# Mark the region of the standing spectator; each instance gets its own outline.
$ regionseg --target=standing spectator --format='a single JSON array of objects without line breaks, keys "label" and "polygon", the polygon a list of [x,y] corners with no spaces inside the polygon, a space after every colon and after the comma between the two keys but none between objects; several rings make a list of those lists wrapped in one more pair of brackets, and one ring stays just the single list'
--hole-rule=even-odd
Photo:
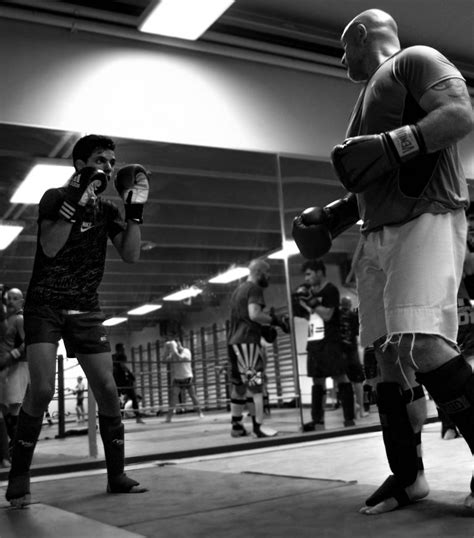
[{"label": "standing spectator", "polygon": [[180,396],[184,393],[188,393],[200,418],[204,416],[202,412],[200,403],[196,395],[193,381],[192,358],[190,349],[183,346],[181,340],[174,339],[167,342],[165,351],[164,360],[169,362],[171,371],[171,380],[169,408],[166,417],[166,423],[171,422],[176,407],[180,400]]},{"label": "standing spectator", "polygon": [[3,312],[0,316],[4,318],[0,323],[0,365],[4,370],[1,375],[0,384],[0,398],[5,424],[11,445],[15,436],[20,408],[28,386],[29,380],[28,364],[26,360],[24,340],[25,336],[23,321],[23,294],[18,288],[10,288],[4,295],[5,305],[2,304]]},{"label": "standing spectator", "polygon": [[138,401],[135,389],[135,376],[130,369],[126,366],[127,357],[122,343],[117,343],[115,347],[116,353],[112,355],[113,363],[113,374],[115,382],[117,386],[118,394],[126,397],[126,399],[131,401],[134,414],[135,414],[136,422],[143,424],[145,423],[141,417]]},{"label": "standing spectator", "polygon": [[267,334],[270,326],[279,326],[284,332],[289,332],[288,322],[284,317],[276,315],[271,308],[269,313],[264,312],[265,304],[263,290],[269,285],[269,264],[263,260],[254,260],[249,266],[250,273],[246,281],[240,284],[233,293],[230,300],[230,328],[228,340],[228,350],[230,366],[231,394],[231,436],[236,437],[246,436],[247,432],[243,424],[243,409],[249,399],[249,408],[253,423],[253,433],[258,437],[267,437],[276,435],[276,431],[263,425],[264,410],[263,405],[263,389],[265,370],[265,361],[261,346],[262,330]]},{"label": "standing spectator", "polygon": [[341,297],[340,310],[340,327],[342,342],[342,349],[346,374],[349,380],[352,384],[355,395],[357,411],[361,419],[367,415],[364,409],[364,392],[363,383],[365,379],[364,373],[359,353],[359,324],[357,311],[353,309],[352,301],[350,297],[345,296]]},{"label": "standing spectator", "polygon": [[111,139],[96,135],[88,135],[78,140],[71,153],[75,171],[64,187],[46,190],[39,203],[38,230],[35,258],[24,309],[26,350],[31,381],[20,411],[16,435],[12,450],[12,462],[6,494],[6,498],[12,506],[21,507],[30,502],[30,468],[45,412],[55,392],[56,356],[59,339],[63,338],[68,356],[77,358],[87,378],[98,405],[100,435],[103,441],[107,474],[107,491],[111,493],[139,493],[146,490],[124,473],[124,433],[117,390],[113,379],[111,351],[97,292],[103,276],[109,239],[124,261],[131,264],[139,259],[143,209],[148,197],[149,184],[146,171],[140,165],[128,165],[119,170],[115,179],[115,185],[125,210],[125,221],[116,205],[99,195],[107,188],[115,163],[115,144]]},{"label": "standing spectator", "polygon": [[73,392],[76,397],[76,409],[77,423],[79,424],[84,423],[85,419],[85,413],[83,404],[84,402],[86,388],[83,382],[83,377],[78,375],[77,379],[77,383]]},{"label": "standing spectator", "polygon": [[309,295],[300,297],[299,303],[302,308],[307,311],[309,317],[307,347],[307,375],[313,379],[311,406],[311,421],[303,425],[303,431],[323,430],[325,426],[324,400],[327,377],[331,377],[338,390],[342,407],[345,427],[354,426],[354,394],[352,386],[346,374],[343,354],[340,327],[340,295],[336,286],[327,280],[325,264],[320,260],[306,261],[302,267],[306,285]]}]

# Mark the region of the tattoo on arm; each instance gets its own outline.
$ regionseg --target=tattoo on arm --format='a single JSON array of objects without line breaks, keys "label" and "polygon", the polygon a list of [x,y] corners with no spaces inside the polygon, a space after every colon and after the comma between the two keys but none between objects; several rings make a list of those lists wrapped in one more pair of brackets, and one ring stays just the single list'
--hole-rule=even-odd
[{"label": "tattoo on arm", "polygon": [[460,79],[453,78],[438,83],[431,87],[432,90],[439,92],[446,92],[449,97],[456,98],[461,98],[466,97],[466,87],[464,81]]}]

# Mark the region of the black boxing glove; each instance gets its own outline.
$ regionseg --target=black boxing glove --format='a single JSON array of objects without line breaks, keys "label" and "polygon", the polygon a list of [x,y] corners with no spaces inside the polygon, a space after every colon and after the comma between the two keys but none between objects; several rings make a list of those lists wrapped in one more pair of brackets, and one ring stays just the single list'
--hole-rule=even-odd
[{"label": "black boxing glove", "polygon": [[275,328],[273,326],[269,325],[263,325],[265,326],[261,326],[261,334],[265,341],[269,343],[274,343],[277,338],[277,332]]},{"label": "black boxing glove", "polygon": [[320,257],[329,252],[332,245],[332,240],[349,228],[359,220],[359,215],[356,196],[353,194],[348,194],[343,198],[335,201],[322,208],[320,207],[312,207],[307,209],[294,219],[293,224],[292,235],[299,250],[304,257],[308,259],[315,259]]},{"label": "black boxing glove", "polygon": [[346,139],[343,144],[335,146],[331,155],[333,165],[338,177],[347,190],[354,193],[359,193],[365,190],[375,181],[396,169],[404,162],[426,152],[426,146],[420,128],[416,125],[406,125],[386,133],[358,136]]},{"label": "black boxing glove", "polygon": [[124,202],[125,210],[125,219],[134,221],[140,224],[143,223],[143,208],[148,198],[149,190],[149,175],[143,166],[137,164],[133,164],[122,167],[118,172],[115,179],[115,186],[118,193]]},{"label": "black boxing glove", "polygon": [[65,198],[59,210],[59,216],[66,221],[73,223],[82,220],[82,216],[86,205],[97,198],[97,194],[104,191],[107,185],[107,176],[104,172],[93,167],[85,167],[74,174],[65,187]]},{"label": "black boxing glove", "polygon": [[282,315],[277,315],[275,312],[274,308],[272,307],[269,312],[271,319],[271,323],[270,321],[271,326],[281,327],[280,328],[283,332],[287,334],[290,332],[290,328],[288,316]]}]

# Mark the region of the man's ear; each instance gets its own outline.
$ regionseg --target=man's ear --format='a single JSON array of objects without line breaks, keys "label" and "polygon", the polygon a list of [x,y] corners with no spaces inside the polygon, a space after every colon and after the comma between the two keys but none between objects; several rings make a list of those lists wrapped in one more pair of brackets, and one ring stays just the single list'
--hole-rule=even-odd
[{"label": "man's ear", "polygon": [[365,25],[361,23],[359,25],[358,23],[357,29],[358,35],[361,42],[366,40],[367,38],[367,29]]},{"label": "man's ear", "polygon": [[82,159],[78,159],[74,162],[74,166],[77,172],[78,171],[79,171],[86,166],[86,164]]}]

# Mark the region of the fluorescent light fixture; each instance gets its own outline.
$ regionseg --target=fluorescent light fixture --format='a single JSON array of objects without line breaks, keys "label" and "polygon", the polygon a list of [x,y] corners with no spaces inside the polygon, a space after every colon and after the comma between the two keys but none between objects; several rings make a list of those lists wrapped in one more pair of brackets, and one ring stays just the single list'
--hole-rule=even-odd
[{"label": "fluorescent light fixture", "polygon": [[13,221],[0,220],[0,250],[3,250],[7,248],[21,232],[23,230],[24,226],[17,223]]},{"label": "fluorescent light fixture", "polygon": [[141,306],[128,311],[127,314],[132,315],[138,315],[136,316],[144,315],[162,308],[162,305],[158,304],[145,304]]},{"label": "fluorescent light fixture", "polygon": [[291,240],[289,241],[285,241],[283,249],[279,250],[268,256],[269,259],[284,259],[291,256],[299,254],[299,250],[295,242]]},{"label": "fluorescent light fixture", "polygon": [[112,326],[120,324],[126,321],[127,321],[128,318],[124,317],[113,317],[106,320],[102,323],[102,325],[107,326]]},{"label": "fluorescent light fixture", "polygon": [[234,0],[160,0],[139,26],[140,31],[149,33],[190,40],[197,40],[234,2]]},{"label": "fluorescent light fixture", "polygon": [[248,276],[250,271],[247,267],[234,267],[225,272],[210,279],[209,278],[209,283],[218,284],[225,284],[242,278]]},{"label": "fluorescent light fixture", "polygon": [[202,293],[203,290],[194,286],[179,291],[163,297],[163,300],[168,301],[181,301],[190,298],[194,297]]},{"label": "fluorescent light fixture", "polygon": [[74,168],[70,165],[37,163],[30,171],[26,177],[17,189],[10,200],[11,203],[28,204],[37,204],[46,190],[50,188],[56,188],[64,185],[74,172]]}]

